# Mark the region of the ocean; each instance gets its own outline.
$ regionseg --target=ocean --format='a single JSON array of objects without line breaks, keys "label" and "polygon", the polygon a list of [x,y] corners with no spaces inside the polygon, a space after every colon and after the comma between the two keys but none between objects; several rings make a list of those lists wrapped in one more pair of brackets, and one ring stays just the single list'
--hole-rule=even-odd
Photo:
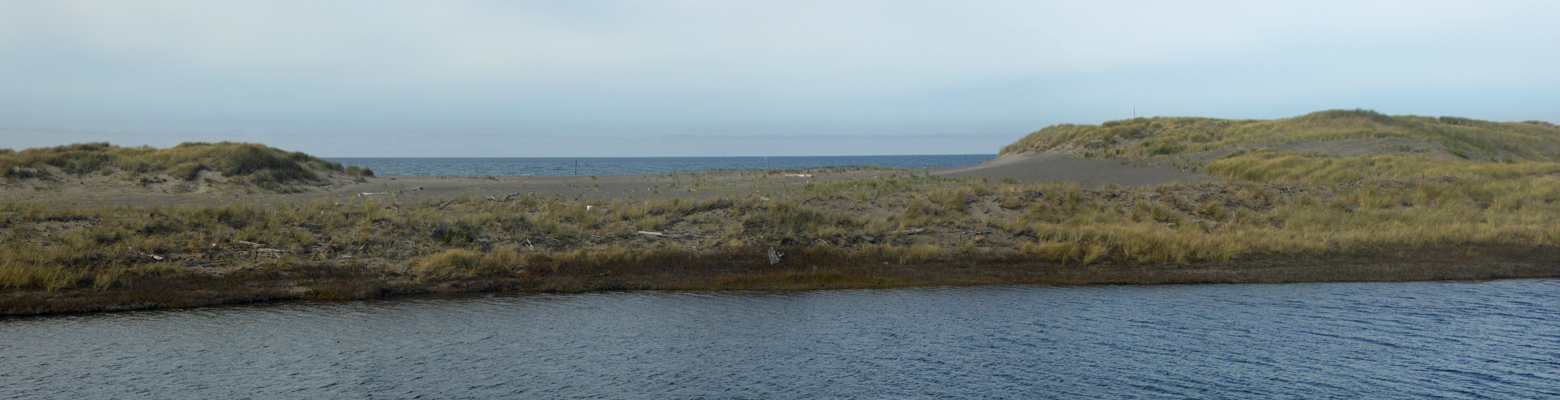
[{"label": "ocean", "polygon": [[562,175],[609,175],[654,174],[714,170],[793,169],[865,166],[912,169],[925,168],[951,168],[976,164],[995,158],[996,154],[966,154],[960,155],[828,156],[746,157],[592,157],[570,158],[379,158],[325,157],[328,161],[369,168],[377,175],[458,175],[473,176]]}]

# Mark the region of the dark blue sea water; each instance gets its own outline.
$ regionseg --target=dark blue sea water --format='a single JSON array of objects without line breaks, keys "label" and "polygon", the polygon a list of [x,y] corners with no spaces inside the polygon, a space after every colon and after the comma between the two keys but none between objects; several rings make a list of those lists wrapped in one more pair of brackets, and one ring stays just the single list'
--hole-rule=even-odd
[{"label": "dark blue sea water", "polygon": [[379,175],[488,175],[503,176],[526,175],[600,175],[655,174],[726,169],[799,169],[858,166],[869,166],[912,169],[934,167],[947,168],[971,165],[995,158],[996,154],[974,154],[970,155],[832,156],[750,157],[624,157],[602,158],[357,158],[335,157],[326,159],[339,163],[369,168]]},{"label": "dark blue sea water", "polygon": [[29,318],[0,319],[0,398],[38,399],[179,398],[713,398],[796,399],[839,398],[936,398],[1217,399],[1558,398],[1560,387],[1560,280],[1514,280],[1476,283],[1441,282],[1079,287],[1014,286],[799,292],[640,292],[561,295],[498,295],[329,303],[299,302],[267,305]]}]

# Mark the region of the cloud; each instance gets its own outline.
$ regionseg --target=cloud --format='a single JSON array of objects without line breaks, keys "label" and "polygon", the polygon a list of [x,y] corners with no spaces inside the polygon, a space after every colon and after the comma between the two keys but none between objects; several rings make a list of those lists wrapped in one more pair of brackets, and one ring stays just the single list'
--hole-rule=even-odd
[{"label": "cloud", "polygon": [[[1129,116],[1134,105],[1150,113],[1236,117],[1283,117],[1325,108],[1367,107],[1406,113],[1459,112],[1477,118],[1560,119],[1553,108],[1560,77],[1550,72],[1560,61],[1560,32],[1547,20],[1560,13],[1560,3],[1546,2],[1075,2],[776,2],[627,1],[602,3],[473,1],[459,2],[99,2],[0,2],[0,124],[89,132],[201,132],[219,138],[226,132],[312,132],[319,138],[348,141],[376,132],[485,132],[589,138],[605,134],[662,135],[677,131],[711,135],[817,134],[848,136],[944,131],[1023,133],[1054,123],[1090,123]],[[680,145],[645,143],[648,152],[668,152]]]}]

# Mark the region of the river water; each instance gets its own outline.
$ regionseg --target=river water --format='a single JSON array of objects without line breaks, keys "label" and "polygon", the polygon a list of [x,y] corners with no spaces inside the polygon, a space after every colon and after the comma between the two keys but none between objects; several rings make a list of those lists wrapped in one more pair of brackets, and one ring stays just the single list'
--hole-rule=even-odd
[{"label": "river water", "polygon": [[0,320],[0,398],[1139,398],[1527,398],[1560,396],[1560,280],[1514,280],[1477,283],[1376,283],[1114,287],[1015,286],[799,292],[642,292],[563,295],[497,295],[328,303],[311,302]]}]

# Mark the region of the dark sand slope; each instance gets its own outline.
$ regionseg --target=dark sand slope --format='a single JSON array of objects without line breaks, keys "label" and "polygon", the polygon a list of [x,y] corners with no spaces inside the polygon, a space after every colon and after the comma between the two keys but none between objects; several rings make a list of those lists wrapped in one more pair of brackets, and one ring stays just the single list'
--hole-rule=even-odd
[{"label": "dark sand slope", "polygon": [[1114,184],[1123,187],[1133,187],[1178,182],[1212,181],[1220,178],[1202,174],[1179,171],[1170,167],[1160,166],[1134,167],[1117,160],[1093,160],[1072,158],[1065,154],[1056,152],[1013,154],[1002,156],[994,160],[975,165],[934,172],[933,175],[949,177],[982,177],[1000,179],[1012,178],[1022,181],[1038,182],[1059,181],[1079,182],[1087,186],[1102,187]]},{"label": "dark sand slope", "polygon": [[635,200],[669,198],[698,199],[746,193],[765,188],[775,189],[805,183],[869,177],[905,173],[905,171],[863,170],[830,171],[816,170],[803,173],[773,173],[761,171],[718,170],[646,175],[546,175],[524,176],[427,176],[393,175],[369,178],[361,183],[347,184],[323,191],[315,195],[334,197],[393,193],[438,198],[502,196],[529,193],[555,195],[572,198],[615,199]]}]

